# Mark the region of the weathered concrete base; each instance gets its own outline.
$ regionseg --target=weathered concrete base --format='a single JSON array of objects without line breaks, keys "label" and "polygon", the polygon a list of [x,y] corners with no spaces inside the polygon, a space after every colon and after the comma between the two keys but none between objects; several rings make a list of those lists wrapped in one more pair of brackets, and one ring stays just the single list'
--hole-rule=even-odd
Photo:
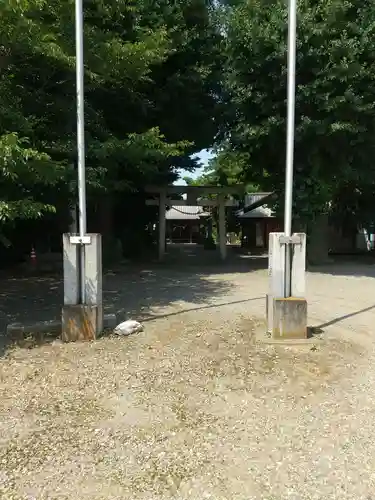
[{"label": "weathered concrete base", "polygon": [[[31,323],[27,324],[17,323],[9,324],[7,327],[7,334],[8,338],[16,338],[23,337],[27,335],[40,334],[55,334],[56,336],[60,336],[62,332],[62,320],[53,320],[51,321],[47,321]],[[116,314],[105,314],[104,317],[104,329],[112,329],[116,327],[117,321]]]},{"label": "weathered concrete base", "polygon": [[[285,285],[286,273],[286,243],[290,244],[291,254],[291,268],[290,295],[296,299],[304,299],[306,286],[305,272],[306,264],[306,233],[294,233],[291,239],[287,241],[284,233],[277,232],[269,234],[269,258],[268,265],[269,283],[268,294],[266,298],[266,307],[267,331],[275,338],[274,331],[278,332],[280,328],[275,322],[274,314],[275,310],[275,300],[279,297],[285,297],[286,293]],[[306,338],[306,334],[302,334],[302,338]],[[296,338],[301,338],[299,332]],[[282,338],[286,338],[284,334]],[[292,316],[291,321],[294,321]]]},{"label": "weathered concrete base", "polygon": [[61,338],[63,342],[88,341],[95,340],[102,331],[103,330],[100,318],[102,314],[102,312],[98,306],[92,305],[65,305],[62,310],[62,334]]},{"label": "weathered concrete base", "polygon": [[321,346],[327,342],[324,330],[309,326],[307,328],[307,338],[272,338],[272,332],[267,331],[267,325],[265,321],[258,323],[254,331],[254,342],[258,345],[271,345],[278,346],[307,348],[309,349]]},{"label": "weathered concrete base", "polygon": [[273,320],[272,335],[273,339],[307,339],[307,301],[303,298],[289,297],[287,298],[275,298],[273,302]]},{"label": "weathered concrete base", "polygon": [[[102,240],[100,234],[92,233],[85,235],[86,241],[84,246],[77,245],[77,236],[66,233],[63,237],[64,261],[64,304],[62,314],[62,340],[66,342],[78,340],[92,340],[102,333],[103,327],[102,270]],[[84,268],[82,273],[84,289],[84,305],[80,304],[81,292],[81,284],[80,273],[82,252],[84,257]]]}]

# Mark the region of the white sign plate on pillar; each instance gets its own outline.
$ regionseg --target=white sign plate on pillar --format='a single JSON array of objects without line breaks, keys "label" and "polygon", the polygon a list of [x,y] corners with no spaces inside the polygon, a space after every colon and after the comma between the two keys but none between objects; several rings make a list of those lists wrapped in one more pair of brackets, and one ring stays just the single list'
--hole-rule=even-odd
[{"label": "white sign plate on pillar", "polygon": [[284,233],[279,232],[269,233],[269,249],[268,272],[268,278],[269,282],[268,284],[267,307],[266,306],[267,314],[267,331],[271,333],[273,325],[273,299],[277,297],[279,298],[284,296],[285,290],[284,279],[285,281],[285,245],[280,242],[280,238],[284,236]]},{"label": "white sign plate on pillar", "polygon": [[91,243],[91,237],[86,235],[87,236],[77,236],[71,235],[70,238],[70,243],[73,244],[79,244],[90,245]]}]

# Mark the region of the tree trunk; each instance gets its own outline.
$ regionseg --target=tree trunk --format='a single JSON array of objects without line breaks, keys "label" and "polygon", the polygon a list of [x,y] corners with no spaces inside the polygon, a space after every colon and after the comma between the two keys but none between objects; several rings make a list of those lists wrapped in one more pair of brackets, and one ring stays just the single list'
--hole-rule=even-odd
[{"label": "tree trunk", "polygon": [[307,249],[307,260],[309,264],[316,265],[329,264],[331,260],[328,255],[330,242],[329,241],[329,216],[325,214],[316,217],[315,221],[309,225]]}]

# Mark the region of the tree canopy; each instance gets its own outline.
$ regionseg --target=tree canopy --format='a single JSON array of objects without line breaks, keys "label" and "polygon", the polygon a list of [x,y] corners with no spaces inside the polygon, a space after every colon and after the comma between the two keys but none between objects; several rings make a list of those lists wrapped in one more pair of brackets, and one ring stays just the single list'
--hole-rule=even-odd
[{"label": "tree canopy", "polygon": [[[84,4],[85,101],[87,176],[89,189],[136,190],[146,184],[175,180],[177,168],[193,169],[195,164],[189,155],[213,143],[220,117],[215,94],[220,83],[218,72],[221,65],[219,47],[220,34],[210,15],[210,4],[202,0],[175,1],[165,0],[86,0]],[[19,1],[7,0],[2,7],[0,22],[0,138],[1,191],[0,217],[2,221],[18,217],[36,217],[46,210],[53,210],[59,200],[76,199],[76,147],[74,1],[23,0]]]},{"label": "tree canopy", "polygon": [[[174,182],[178,169],[193,170],[197,165],[191,154],[213,146],[217,153],[199,182],[223,185],[237,183],[248,185],[249,190],[278,191],[282,202],[285,170],[287,34],[287,8],[284,0],[123,0],[84,0],[85,106],[88,197],[96,201],[106,192],[114,200],[117,193],[139,193],[145,185]],[[375,193],[374,151],[375,81],[374,62],[375,8],[370,0],[300,0],[298,4],[295,173],[295,213],[308,218],[335,209],[364,219],[371,218],[372,200]],[[76,198],[76,109],[74,17],[74,0],[7,0],[2,6],[0,24],[0,222],[4,223],[19,218],[35,218],[48,211],[58,210]],[[144,214],[139,219],[143,228],[148,216]]]},{"label": "tree canopy", "polygon": [[[364,215],[365,204],[375,194],[374,158],[375,90],[374,55],[375,11],[373,2],[366,0],[310,0],[298,2],[296,92],[295,199],[295,212],[308,217],[326,211],[334,206]],[[275,190],[283,194],[285,163],[287,69],[287,4],[282,0],[271,1],[252,0],[246,1],[228,2],[223,19],[225,62],[224,74],[227,124],[217,165],[224,163],[229,166],[233,155],[241,159],[241,167],[236,163],[233,171],[238,179],[259,183],[264,190]]]}]

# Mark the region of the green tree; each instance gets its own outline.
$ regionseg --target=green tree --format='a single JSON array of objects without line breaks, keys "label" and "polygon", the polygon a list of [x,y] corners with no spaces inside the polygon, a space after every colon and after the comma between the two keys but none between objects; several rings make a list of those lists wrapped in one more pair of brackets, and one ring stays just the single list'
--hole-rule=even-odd
[{"label": "green tree", "polygon": [[[211,14],[211,5],[204,0],[174,1],[127,0],[121,3],[116,0],[86,0],[84,4],[85,114],[89,197],[95,201],[102,200],[106,207],[116,198],[112,193],[137,192],[147,184],[160,184],[174,181],[178,168],[193,169],[197,163],[189,157],[192,153],[210,145],[217,131],[220,114],[216,96],[219,80],[217,76],[222,63],[220,59],[220,34]],[[74,0],[50,2],[43,0],[6,1],[1,10],[0,28],[0,148],[2,175],[0,180],[1,218],[39,216],[46,210],[51,210],[70,199],[76,199],[76,175],[74,167],[76,156],[74,5]],[[110,217],[113,210],[102,210]]]},{"label": "green tree", "polygon": [[[341,207],[349,201],[358,218],[358,198],[369,199],[375,192],[374,173],[375,83],[374,62],[375,8],[370,0],[309,0],[298,2],[295,172],[294,189],[294,213],[309,220],[321,214],[326,214],[335,207]],[[233,152],[248,157],[239,176],[259,184],[263,190],[277,190],[280,194],[279,210],[283,200],[285,163],[286,115],[287,6],[283,0],[267,2],[259,0],[239,2],[232,8],[226,10],[225,41],[226,62],[225,75],[226,89],[230,99],[227,118],[226,141]]]}]

